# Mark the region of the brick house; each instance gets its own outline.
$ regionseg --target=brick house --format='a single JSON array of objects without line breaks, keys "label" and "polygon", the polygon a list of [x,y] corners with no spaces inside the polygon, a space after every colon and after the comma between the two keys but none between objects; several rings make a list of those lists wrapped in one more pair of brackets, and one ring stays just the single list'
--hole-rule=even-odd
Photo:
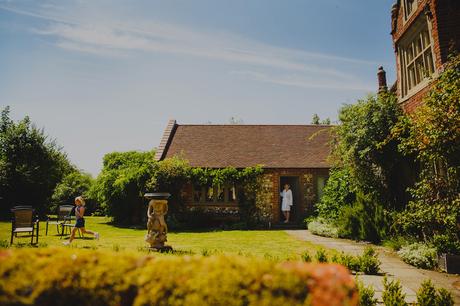
[{"label": "brick house", "polygon": [[[391,32],[396,56],[397,74],[397,81],[394,87],[405,111],[410,112],[420,103],[446,62],[451,51],[460,51],[460,0],[398,0],[392,7],[391,18]],[[379,78],[380,87],[387,85],[381,83]]]},{"label": "brick house", "polygon": [[[172,119],[168,124],[156,154],[156,160],[161,160],[179,155],[188,160],[192,167],[213,168],[223,168],[231,166],[239,169],[261,165],[264,170],[262,177],[263,183],[261,193],[257,195],[256,201],[261,210],[265,211],[265,223],[274,224],[281,222],[281,200],[279,194],[284,184],[289,183],[293,193],[294,203],[291,213],[293,222],[300,222],[312,212],[313,206],[321,195],[328,176],[330,165],[327,159],[330,152],[330,125],[186,125],[178,124]],[[199,186],[192,183],[185,186],[182,191],[186,209],[190,210],[199,209],[208,213],[212,216],[238,219],[240,209],[237,200],[238,186]]]}]

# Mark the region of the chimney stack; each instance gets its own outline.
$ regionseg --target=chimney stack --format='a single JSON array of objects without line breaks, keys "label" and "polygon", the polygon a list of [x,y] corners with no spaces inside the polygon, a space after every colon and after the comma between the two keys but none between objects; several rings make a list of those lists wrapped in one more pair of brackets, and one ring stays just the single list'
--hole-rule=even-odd
[{"label": "chimney stack", "polygon": [[388,90],[386,78],[386,73],[384,70],[382,66],[380,66],[378,70],[377,76],[378,78],[378,92],[380,93]]}]

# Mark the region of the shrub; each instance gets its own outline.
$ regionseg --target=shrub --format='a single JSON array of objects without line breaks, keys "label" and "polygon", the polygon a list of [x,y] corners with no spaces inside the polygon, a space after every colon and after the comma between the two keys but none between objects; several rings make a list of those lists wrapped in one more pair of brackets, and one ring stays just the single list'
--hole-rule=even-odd
[{"label": "shrub", "polygon": [[431,280],[427,279],[421,285],[417,293],[417,304],[420,306],[450,306],[455,304],[451,295],[447,290],[442,288],[437,290],[432,283]]},{"label": "shrub", "polygon": [[347,254],[342,252],[339,256],[335,255],[331,258],[331,262],[339,263],[346,267],[351,271],[360,272],[370,275],[375,275],[379,273],[380,267],[380,262],[377,257],[375,250],[371,247],[367,247],[362,256],[355,256]]},{"label": "shrub", "polygon": [[336,265],[320,265],[297,262],[276,263],[258,258],[248,258],[237,256],[176,256],[172,255],[140,256],[122,252],[118,253],[71,249],[60,249],[58,253],[53,249],[0,250],[0,305],[7,305],[134,305],[300,305],[304,305],[309,302],[320,305],[358,305],[358,296],[353,279],[343,267]]},{"label": "shrub", "polygon": [[414,240],[401,236],[395,236],[383,241],[382,245],[386,247],[390,248],[395,251],[399,251],[402,247],[410,243],[408,241],[415,242]]},{"label": "shrub", "polygon": [[454,301],[451,293],[447,290],[443,288],[439,288],[441,289],[438,289],[438,295],[437,299],[438,303],[439,306],[452,306],[454,305]]},{"label": "shrub", "polygon": [[374,298],[375,292],[374,288],[371,286],[368,287],[364,286],[363,282],[356,280],[359,297],[359,306],[376,306],[377,304],[377,300],[378,299]]},{"label": "shrub", "polygon": [[339,258],[339,260],[338,262],[346,267],[351,271],[360,272],[361,269],[359,257],[347,254],[346,254],[342,252]]},{"label": "shrub", "polygon": [[308,251],[305,251],[305,252],[301,254],[301,260],[304,262],[311,262],[312,260],[311,256]]},{"label": "shrub", "polygon": [[365,240],[378,243],[382,240],[385,235],[388,226],[388,222],[382,206],[378,201],[375,195],[371,194],[365,194],[362,192],[356,192],[356,201],[350,206],[346,206],[341,209],[337,223],[339,230],[339,236],[359,240]]},{"label": "shrub", "polygon": [[328,258],[325,249],[321,248],[319,249],[318,249],[315,256],[316,260],[320,263],[323,263],[328,262]]},{"label": "shrub", "polygon": [[349,205],[355,201],[355,194],[351,185],[351,176],[349,168],[332,168],[330,174],[323,191],[323,195],[321,198],[320,202],[316,203],[315,208],[317,213],[320,218],[324,218],[330,220],[335,220],[338,218],[341,207]]},{"label": "shrub", "polygon": [[460,254],[460,242],[457,236],[455,235],[450,235],[444,234],[446,235],[435,235],[433,238],[433,244],[435,248],[436,248],[438,253],[456,254]]},{"label": "shrub", "polygon": [[407,263],[419,268],[429,269],[433,269],[437,263],[437,256],[436,249],[421,243],[414,243],[407,246],[403,247],[398,251],[398,255]]},{"label": "shrub", "polygon": [[371,247],[367,247],[364,252],[362,256],[359,257],[359,261],[360,271],[366,274],[373,275],[375,275],[379,273],[380,267],[380,262],[378,258],[377,254],[373,248]]},{"label": "shrub", "polygon": [[320,218],[316,218],[308,223],[308,228],[310,232],[316,235],[337,238],[338,236],[338,230],[333,224],[329,223],[324,219]]},{"label": "shrub", "polygon": [[384,284],[384,290],[382,294],[382,297],[384,305],[389,306],[408,306],[408,305],[405,300],[405,294],[402,293],[402,288],[399,281],[396,280],[388,281],[387,277],[384,277],[383,286]]}]

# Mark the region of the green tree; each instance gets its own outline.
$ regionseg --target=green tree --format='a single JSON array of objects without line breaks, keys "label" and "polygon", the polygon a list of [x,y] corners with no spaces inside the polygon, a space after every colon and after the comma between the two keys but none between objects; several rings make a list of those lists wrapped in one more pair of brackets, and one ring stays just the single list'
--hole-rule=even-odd
[{"label": "green tree", "polygon": [[318,125],[320,124],[320,116],[319,118],[318,114],[315,113],[312,117],[311,124]]},{"label": "green tree", "polygon": [[58,205],[65,205],[73,204],[75,197],[79,196],[83,196],[85,200],[88,213],[94,212],[97,208],[97,204],[95,200],[91,198],[89,192],[91,188],[94,181],[90,174],[85,173],[81,171],[74,171],[65,176],[61,182],[57,185],[52,196],[52,205],[51,210],[54,212]]},{"label": "green tree", "polygon": [[316,204],[316,211],[319,217],[330,220],[336,220],[339,216],[340,211],[342,207],[349,205],[356,200],[355,188],[352,185],[351,175],[348,168],[332,168],[329,177],[323,191],[323,195],[319,203]]},{"label": "green tree", "polygon": [[156,165],[153,151],[145,152],[130,151],[128,152],[117,152],[106,154],[103,160],[103,167],[101,172],[97,178],[90,191],[90,196],[98,201],[105,213],[114,217],[114,222],[122,224],[137,224],[144,219],[145,209],[145,200],[143,196],[145,192],[149,191],[147,184],[153,177]]},{"label": "green tree", "polygon": [[33,125],[28,116],[15,123],[10,117],[10,110],[7,106],[1,113],[0,124],[0,182],[1,212],[0,217],[5,218],[9,216],[8,209],[16,205],[32,205],[41,215],[47,212],[54,189],[66,174],[75,170],[69,162],[66,155],[54,140],[50,140],[43,130]]},{"label": "green tree", "polygon": [[415,166],[410,156],[406,156],[398,150],[399,141],[393,138],[391,133],[403,114],[395,95],[390,93],[383,93],[371,96],[352,105],[346,105],[340,110],[339,117],[341,124],[334,128],[336,140],[333,152],[334,161],[338,167],[349,168],[354,184],[366,194],[375,193],[377,198],[387,208],[403,209],[408,201],[407,187],[412,184],[414,175],[413,170]]},{"label": "green tree", "polygon": [[312,117],[311,124],[318,125],[322,124],[325,125],[330,125],[331,123],[331,122],[330,118],[327,118],[321,121],[319,115],[315,113]]}]

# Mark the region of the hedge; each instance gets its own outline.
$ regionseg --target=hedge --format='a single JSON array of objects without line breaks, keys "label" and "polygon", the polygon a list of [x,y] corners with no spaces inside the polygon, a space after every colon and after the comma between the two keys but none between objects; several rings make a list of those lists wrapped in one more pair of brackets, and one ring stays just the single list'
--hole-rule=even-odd
[{"label": "hedge", "polygon": [[76,249],[20,249],[0,251],[0,305],[127,305],[254,305],[358,305],[358,295],[353,278],[343,266],[334,264],[312,264],[300,262],[285,262],[279,263],[264,259],[222,255],[206,257],[198,256],[158,256]]}]

